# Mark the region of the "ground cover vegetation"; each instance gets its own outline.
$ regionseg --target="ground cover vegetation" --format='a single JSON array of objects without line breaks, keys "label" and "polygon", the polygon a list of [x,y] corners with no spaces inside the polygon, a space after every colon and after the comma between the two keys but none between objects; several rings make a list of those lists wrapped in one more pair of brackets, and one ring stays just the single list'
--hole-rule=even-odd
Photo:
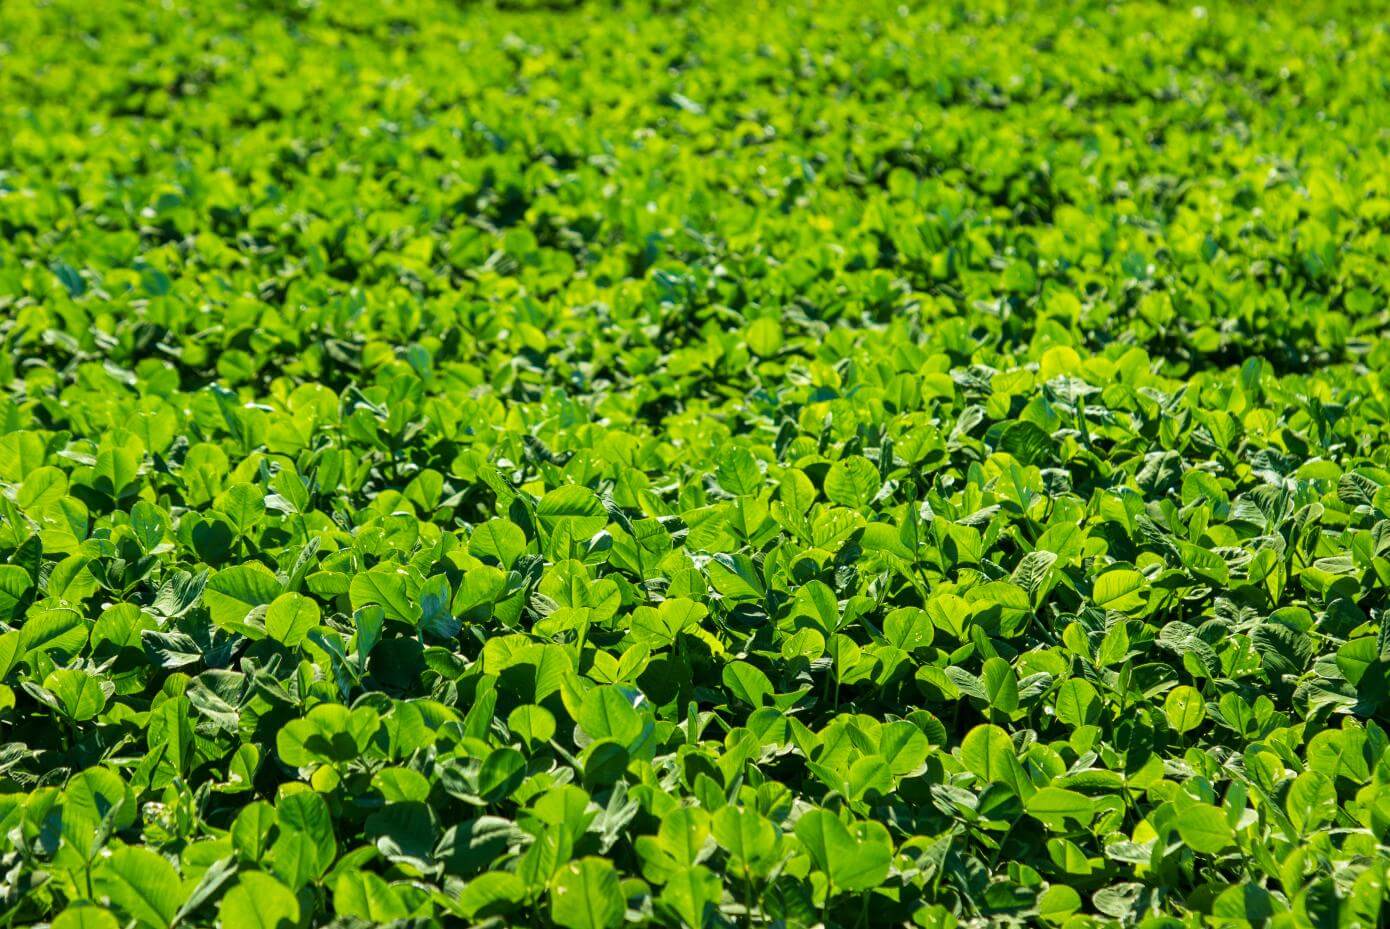
[{"label": "ground cover vegetation", "polygon": [[0,925],[70,929],[353,926],[638,927],[1266,926],[1346,929],[1384,925],[1390,816],[1390,650],[1384,618],[1390,581],[1390,84],[1390,34],[1383,4],[675,3],[532,6],[413,0],[368,3],[19,0],[0,9]]}]

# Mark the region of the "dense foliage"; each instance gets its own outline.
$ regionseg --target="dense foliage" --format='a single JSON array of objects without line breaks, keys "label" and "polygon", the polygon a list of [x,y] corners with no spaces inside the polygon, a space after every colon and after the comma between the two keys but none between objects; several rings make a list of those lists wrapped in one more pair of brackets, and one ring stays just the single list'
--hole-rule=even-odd
[{"label": "dense foliage", "polygon": [[1390,312],[1390,29],[1380,4],[1228,5],[830,2],[613,5],[529,9],[443,1],[20,0],[0,6],[0,924],[80,929],[361,925],[557,927],[1236,926],[1371,928],[1382,918],[1390,860]]}]

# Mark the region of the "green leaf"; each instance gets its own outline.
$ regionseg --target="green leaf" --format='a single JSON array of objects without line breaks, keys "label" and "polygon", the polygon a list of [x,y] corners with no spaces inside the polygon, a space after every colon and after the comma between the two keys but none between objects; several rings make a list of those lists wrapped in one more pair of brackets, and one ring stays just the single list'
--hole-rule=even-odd
[{"label": "green leaf", "polygon": [[39,467],[26,475],[15,499],[20,508],[34,512],[61,501],[68,492],[68,476],[56,467]]},{"label": "green leaf", "polygon": [[585,487],[569,484],[550,491],[536,505],[536,514],[542,525],[552,534],[562,530],[568,531],[574,538],[586,540],[602,530],[607,525],[608,519],[603,505],[594,492]]},{"label": "green leaf", "polygon": [[457,903],[465,918],[472,919],[509,912],[512,908],[523,900],[525,895],[525,884],[514,874],[503,871],[490,871],[479,875],[468,882],[459,895]]},{"label": "green leaf", "polygon": [[1113,623],[1107,630],[1099,646],[1096,650],[1095,661],[1096,666],[1103,668],[1119,663],[1128,655],[1130,647],[1129,627],[1127,622],[1119,621]]},{"label": "green leaf", "polygon": [[257,485],[246,483],[234,484],[218,496],[214,506],[240,534],[246,534],[262,520],[266,512],[265,491]]},{"label": "green leaf", "polygon": [[89,902],[75,901],[66,908],[51,924],[51,929],[120,929],[120,924],[111,912]]},{"label": "green leaf", "polygon": [[349,596],[353,610],[357,611],[368,605],[378,605],[384,610],[386,618],[414,626],[419,620],[421,613],[419,604],[412,601],[410,590],[410,576],[406,569],[388,564],[382,564],[352,577],[349,590]]},{"label": "green leaf", "polygon": [[114,849],[94,874],[97,891],[128,919],[142,926],[164,929],[170,925],[184,897],[182,884],[174,867],[161,855],[143,847],[124,846]]},{"label": "green leaf", "polygon": [[521,555],[525,553],[527,545],[526,537],[522,530],[510,521],[498,518],[493,518],[476,527],[469,539],[469,553],[481,559],[491,559],[504,568],[510,568]]},{"label": "green leaf", "polygon": [[42,465],[46,457],[46,445],[43,437],[35,432],[25,430],[9,432],[0,437],[0,476],[7,481],[17,483],[22,481]]},{"label": "green leaf", "polygon": [[98,452],[92,472],[91,486],[97,491],[117,502],[134,494],[139,472],[140,457],[126,447],[116,448],[104,448]]},{"label": "green leaf", "polygon": [[218,907],[219,922],[224,927],[247,927],[251,929],[294,929],[300,921],[300,907],[298,899],[291,891],[270,875],[256,871],[243,871],[238,875],[236,884],[222,898]]},{"label": "green leaf", "polygon": [[1278,913],[1285,912],[1287,908],[1281,903],[1265,888],[1249,883],[1245,883],[1230,887],[1221,893],[1212,906],[1212,916],[1224,920],[1236,920],[1252,925],[1264,925],[1272,917]]},{"label": "green leaf", "polygon": [[1011,714],[1020,707],[1020,699],[1017,675],[1007,661],[996,657],[986,660],[983,666],[981,680],[988,698],[990,708],[1005,714]]},{"label": "green leaf", "polygon": [[1061,923],[1082,907],[1081,896],[1071,887],[1061,884],[1053,884],[1038,897],[1038,916],[1049,923]]},{"label": "green leaf", "polygon": [[1224,560],[1216,553],[1180,539],[1176,544],[1183,563],[1195,576],[1213,585],[1226,586],[1230,580],[1229,568]]},{"label": "green leaf", "polygon": [[1059,686],[1055,697],[1054,708],[1057,718],[1061,721],[1073,727],[1093,724],[1101,717],[1102,705],[1095,687],[1084,679],[1074,678],[1065,681]]},{"label": "green leaf", "polygon": [[626,905],[620,886],[617,872],[611,863],[604,859],[593,857],[585,857],[564,866],[555,874],[550,890],[552,922],[565,929],[614,929],[622,923]]},{"label": "green leaf", "polygon": [[1001,434],[999,440],[999,449],[1010,454],[1025,466],[1041,464],[1055,456],[1055,445],[1051,437],[1034,423],[1021,420],[1010,423]]},{"label": "green leaf", "polygon": [[32,584],[29,573],[21,567],[14,565],[0,565],[0,620],[9,620],[15,616],[19,605]]},{"label": "green leaf", "polygon": [[160,769],[167,772],[169,778],[184,774],[191,759],[195,745],[195,733],[189,699],[182,697],[166,700],[150,713],[146,738],[151,751],[151,756],[159,759]]},{"label": "green leaf", "polygon": [[800,817],[795,825],[795,834],[812,858],[817,868],[827,875],[834,890],[844,892],[864,891],[877,886],[886,878],[891,862],[892,850],[886,829],[876,823],[859,823],[859,835],[854,834],[834,813],[820,809],[811,809]]},{"label": "green leaf", "polygon": [[761,873],[772,864],[779,845],[780,836],[772,822],[751,809],[732,805],[721,807],[712,816],[712,833],[716,841],[729,855],[735,866]]},{"label": "green leaf", "polygon": [[592,689],[584,696],[577,719],[585,734],[592,739],[612,739],[623,745],[629,745],[643,733],[643,718],[633,707],[630,697],[622,688],[615,686],[600,686]]},{"label": "green leaf", "polygon": [[1199,690],[1186,685],[1174,688],[1165,699],[1164,712],[1170,726],[1177,732],[1186,733],[1198,727],[1206,717],[1205,703]]},{"label": "green leaf", "polygon": [[878,469],[861,455],[834,462],[826,476],[824,488],[827,497],[833,502],[855,509],[863,509],[878,493],[882,485]]},{"label": "green leaf", "polygon": [[1337,793],[1332,779],[1317,771],[1306,771],[1298,775],[1288,789],[1284,804],[1290,822],[1302,835],[1309,835],[1335,818],[1337,813]]},{"label": "green leaf", "polygon": [[781,349],[784,343],[783,332],[776,318],[763,317],[753,321],[747,328],[745,337],[750,349],[761,358],[769,358],[775,356]]},{"label": "green leaf", "polygon": [[312,631],[319,626],[321,614],[317,603],[311,598],[293,592],[282,594],[275,598],[267,609],[265,624],[267,636],[287,646],[294,647],[300,645]]},{"label": "green leaf", "polygon": [[1364,636],[1345,643],[1336,652],[1336,664],[1346,679],[1354,686],[1359,686],[1370,670],[1377,667],[1383,668],[1387,663],[1386,658],[1382,657],[1379,636]]},{"label": "green leaf", "polygon": [[1046,823],[1052,824],[1064,819],[1071,819],[1083,825],[1089,823],[1096,809],[1095,802],[1087,796],[1065,788],[1049,786],[1040,788],[1025,801],[1025,809],[1031,815]]},{"label": "green leaf", "polygon": [[395,889],[379,876],[371,872],[353,870],[340,872],[334,884],[333,903],[335,911],[342,916],[355,917],[377,925],[403,919],[409,916],[410,911]]},{"label": "green leaf", "polygon": [[766,486],[767,482],[758,465],[757,459],[746,448],[732,447],[722,455],[716,468],[716,479],[720,487],[727,492],[734,495],[748,495],[755,494]]},{"label": "green leaf", "polygon": [[546,742],[556,733],[556,722],[554,716],[542,706],[531,704],[515,707],[507,717],[507,726],[511,732],[531,745],[535,745]]},{"label": "green leaf", "polygon": [[[276,802],[276,818],[282,836],[292,833],[303,834],[311,843],[297,851],[299,855],[307,855],[306,849],[312,849],[313,860],[305,865],[311,873],[322,874],[333,861],[337,851],[332,816],[327,804],[318,794],[306,791],[282,795]],[[353,711],[359,725],[369,720],[374,713],[365,707]],[[354,735],[359,744],[364,744],[368,736],[359,729]]]},{"label": "green leaf", "polygon": [[724,685],[735,698],[755,708],[762,706],[765,699],[773,693],[771,682],[763,672],[753,665],[743,661],[734,661],[725,665],[721,673]]},{"label": "green leaf", "polygon": [[203,592],[203,598],[216,625],[237,629],[254,609],[270,604],[281,593],[282,585],[273,573],[260,563],[254,562],[221,570],[208,580]]},{"label": "green leaf", "polygon": [[1147,603],[1146,590],[1147,580],[1140,572],[1128,569],[1112,569],[1097,577],[1094,582],[1092,595],[1096,605],[1104,609],[1130,613],[1136,612]]},{"label": "green leaf", "polygon": [[527,758],[520,752],[507,746],[490,752],[482,763],[477,779],[478,794],[486,803],[496,803],[508,796],[520,785],[526,774]]},{"label": "green leaf", "polygon": [[1223,811],[1214,806],[1204,803],[1194,803],[1179,813],[1174,823],[1184,843],[1195,851],[1207,854],[1217,854],[1234,843],[1234,833]]},{"label": "green leaf", "polygon": [[981,725],[972,729],[961,742],[960,757],[966,769],[987,783],[1001,783],[1009,786],[1017,792],[1024,791],[1025,777],[1016,755],[1012,741],[1007,732],[997,726]]},{"label": "green leaf", "polygon": [[20,639],[17,644],[18,652],[27,659],[37,655],[71,655],[82,649],[88,641],[88,627],[81,614],[74,610],[66,608],[31,609],[20,631]]},{"label": "green leaf", "polygon": [[293,767],[305,767],[318,763],[346,762],[359,757],[380,726],[380,719],[375,710],[366,705],[352,710],[337,704],[320,704],[312,709],[301,719],[288,721],[277,733],[277,749],[283,762]]},{"label": "green leaf", "polygon": [[711,584],[721,595],[731,600],[745,600],[762,598],[764,591],[764,583],[755,563],[747,555],[730,555],[722,553],[717,555],[707,563],[706,568],[709,574]]},{"label": "green leaf", "polygon": [[685,926],[701,929],[712,921],[722,894],[722,886],[719,878],[703,865],[695,865],[677,870],[666,883],[659,896],[661,903],[675,914]]},{"label": "green leaf", "polygon": [[44,680],[44,687],[56,697],[65,715],[71,720],[78,722],[94,719],[105,708],[107,699],[101,680],[94,675],[81,670],[59,669],[50,673]]}]

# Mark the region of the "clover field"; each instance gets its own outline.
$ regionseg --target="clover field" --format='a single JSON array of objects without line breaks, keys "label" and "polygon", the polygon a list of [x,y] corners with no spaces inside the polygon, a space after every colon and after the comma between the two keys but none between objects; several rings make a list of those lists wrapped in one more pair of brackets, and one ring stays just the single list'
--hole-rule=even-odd
[{"label": "clover field", "polygon": [[1374,929],[1390,919],[1390,78],[1390,7],[1381,2],[773,2],[484,3],[442,0],[12,0],[0,6],[0,929],[303,929],[394,924],[405,929],[847,929],[964,927]]}]

